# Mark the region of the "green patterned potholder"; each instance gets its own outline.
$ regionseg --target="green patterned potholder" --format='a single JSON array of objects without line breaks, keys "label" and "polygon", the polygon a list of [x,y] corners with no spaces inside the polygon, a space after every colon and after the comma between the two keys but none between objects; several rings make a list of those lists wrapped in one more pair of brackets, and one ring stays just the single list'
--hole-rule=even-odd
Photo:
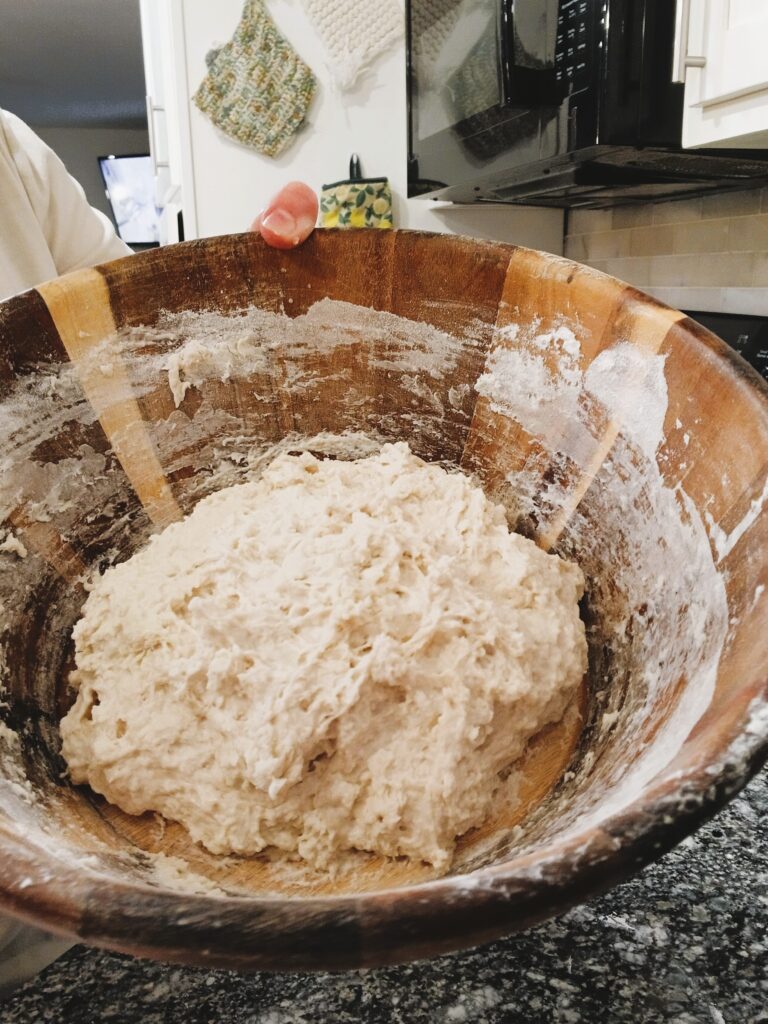
[{"label": "green patterned potholder", "polygon": [[230,42],[207,55],[208,73],[195,94],[194,101],[198,108],[209,116],[215,125],[230,136],[270,157],[278,156],[303,124],[316,87],[313,73],[276,29],[261,0],[247,0],[239,25]]},{"label": "green patterned potholder", "polygon": [[322,186],[320,201],[320,223],[322,227],[359,228],[393,228],[393,221],[391,188],[387,178],[362,178],[358,156],[354,153],[350,161],[350,175],[348,179]]}]

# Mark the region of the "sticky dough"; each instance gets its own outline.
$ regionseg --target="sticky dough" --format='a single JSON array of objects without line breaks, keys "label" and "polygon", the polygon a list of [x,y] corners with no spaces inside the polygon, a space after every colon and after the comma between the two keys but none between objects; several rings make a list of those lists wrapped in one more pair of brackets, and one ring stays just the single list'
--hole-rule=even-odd
[{"label": "sticky dough", "polygon": [[401,442],[359,462],[319,461],[309,454],[278,456],[259,480],[215,493],[124,563],[110,569],[95,583],[75,630],[77,702],[61,724],[64,754],[74,783],[86,783],[131,814],[154,810],[185,825],[192,837],[216,853],[255,853],[270,845],[294,853],[323,868],[350,848],[419,858],[442,870],[448,865],[456,837],[484,821],[502,772],[538,730],[561,717],[586,671],[586,642],[576,603],[584,590],[581,570],[508,531],[504,513],[465,477],[422,462]]}]

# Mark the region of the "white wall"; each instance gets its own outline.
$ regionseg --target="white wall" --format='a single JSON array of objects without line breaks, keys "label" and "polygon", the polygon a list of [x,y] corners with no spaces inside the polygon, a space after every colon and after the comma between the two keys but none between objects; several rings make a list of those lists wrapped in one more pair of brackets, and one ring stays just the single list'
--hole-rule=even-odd
[{"label": "white wall", "polygon": [[[396,226],[453,232],[522,244],[561,254],[563,242],[563,217],[561,211],[536,208],[469,206],[435,208],[431,201],[406,199],[406,98],[404,41],[380,56],[358,88],[341,95],[332,88],[319,41],[298,0],[269,0],[267,5],[278,27],[315,73],[319,84],[304,128],[281,157],[269,159],[223,135],[190,101],[190,110],[198,234],[204,236],[245,230],[261,205],[288,180],[303,179],[318,191],[323,183],[346,178],[350,153],[359,152],[365,176],[389,176],[394,191]],[[192,96],[206,72],[205,55],[208,50],[229,40],[241,14],[243,0],[183,0],[187,69],[187,96]],[[360,31],[375,31],[375,25],[361,27]],[[354,4],[349,4],[349,17],[354,17]]]},{"label": "white wall", "polygon": [[147,153],[149,144],[146,130],[120,128],[38,127],[33,129],[60,157],[69,171],[82,185],[90,204],[112,218],[97,160],[100,155],[123,155]]}]

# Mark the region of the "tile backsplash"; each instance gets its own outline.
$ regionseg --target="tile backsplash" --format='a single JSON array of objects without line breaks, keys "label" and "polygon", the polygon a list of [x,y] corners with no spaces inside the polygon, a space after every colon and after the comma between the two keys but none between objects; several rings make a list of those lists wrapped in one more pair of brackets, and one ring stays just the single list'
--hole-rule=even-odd
[{"label": "tile backsplash", "polygon": [[592,266],[632,284],[676,308],[722,312],[768,315],[768,189],[756,189],[663,203],[621,207],[608,210],[574,210],[568,213],[565,256]]}]

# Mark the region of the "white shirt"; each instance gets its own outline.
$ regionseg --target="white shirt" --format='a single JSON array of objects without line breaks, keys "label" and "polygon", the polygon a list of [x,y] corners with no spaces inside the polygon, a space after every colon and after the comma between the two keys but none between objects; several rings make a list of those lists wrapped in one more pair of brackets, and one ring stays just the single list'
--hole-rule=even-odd
[{"label": "white shirt", "polygon": [[[101,213],[91,208],[80,185],[69,175],[60,159],[26,124],[13,115],[0,109],[0,300],[30,288],[64,273],[130,254],[130,248],[118,238],[110,221]],[[0,991],[12,981],[21,981],[63,952],[70,943],[21,926],[13,920],[0,916]]]},{"label": "white shirt", "polygon": [[60,159],[23,121],[8,112],[0,110],[0,300],[72,270],[90,266],[130,254],[130,248],[118,238],[108,218],[89,206],[82,188],[69,174]]}]

